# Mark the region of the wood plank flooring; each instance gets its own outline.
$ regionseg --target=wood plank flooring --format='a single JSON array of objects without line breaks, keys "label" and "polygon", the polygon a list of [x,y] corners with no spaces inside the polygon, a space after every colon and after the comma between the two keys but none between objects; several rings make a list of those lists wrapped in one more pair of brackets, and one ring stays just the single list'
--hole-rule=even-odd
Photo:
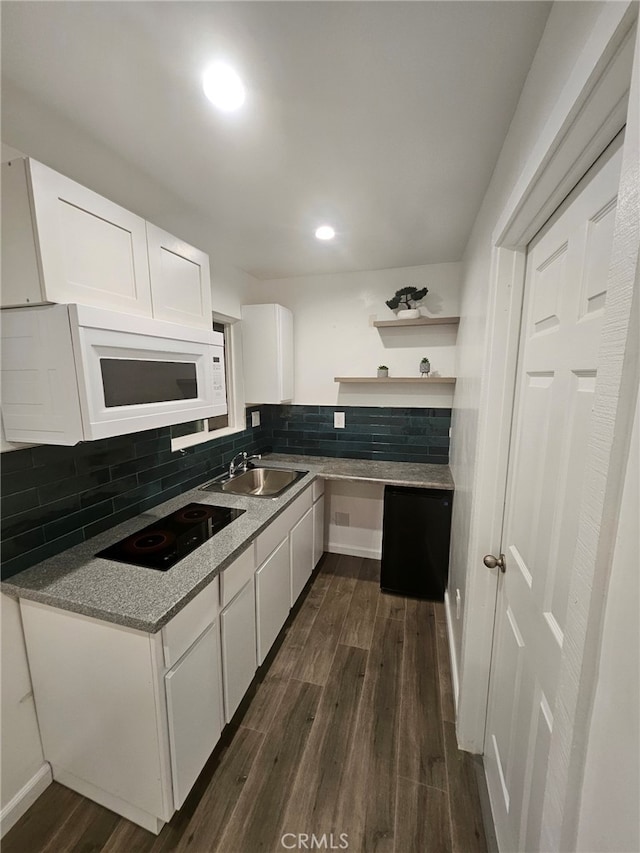
[{"label": "wood plank flooring", "polygon": [[[54,782],[2,841],[2,853],[168,853],[270,853],[293,849],[345,849],[355,853],[483,853],[487,850],[472,757],[456,749],[453,699],[443,605],[381,593],[378,561],[327,554],[261,683],[223,748],[216,750],[181,810],[157,837]],[[325,847],[312,847],[312,833]]]}]

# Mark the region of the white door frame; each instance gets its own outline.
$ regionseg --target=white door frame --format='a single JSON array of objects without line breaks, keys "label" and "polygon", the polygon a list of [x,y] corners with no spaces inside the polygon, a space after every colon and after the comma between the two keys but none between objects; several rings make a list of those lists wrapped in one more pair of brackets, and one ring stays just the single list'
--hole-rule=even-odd
[{"label": "white door frame", "polygon": [[[468,555],[467,599],[474,605],[465,609],[461,657],[457,731],[460,747],[482,753],[497,583],[496,575],[482,566],[482,554],[493,552],[500,542],[508,452],[518,338],[527,244],[624,124],[630,103],[621,185],[621,204],[614,239],[614,255],[609,283],[608,318],[603,331],[603,362],[596,389],[596,436],[621,459],[626,406],[620,404],[621,384],[632,382],[633,367],[622,358],[631,340],[629,320],[638,258],[630,248],[638,237],[638,129],[637,98],[628,98],[635,41],[636,63],[634,77],[638,76],[639,47],[633,31],[638,9],[631,3],[609,3],[603,8],[598,25],[580,57],[494,230],[486,346],[486,366],[479,419],[477,465],[474,481],[474,498]],[[562,778],[580,782],[582,771],[579,740],[586,737],[588,713],[594,684],[595,652],[599,646],[602,595],[592,595],[584,624],[568,626],[567,649],[574,643],[587,650],[587,666],[580,673],[571,673],[569,660],[563,670],[563,703],[568,711],[580,709],[578,716],[585,724],[573,729],[574,714],[559,720],[552,737],[569,748],[564,766],[550,766],[550,774],[557,780],[556,803],[545,802],[545,808],[565,814],[563,837],[574,830],[576,806],[565,808]],[[589,461],[590,480],[599,479],[599,489],[618,495],[620,466],[594,456]],[[585,567],[582,576],[587,584],[592,577],[598,591],[606,588],[607,566],[597,573],[595,566]],[[602,538],[602,549],[612,537],[610,530]],[[599,498],[591,509],[598,515]],[[554,848],[571,849],[558,841]],[[580,784],[572,786],[579,797]],[[590,522],[584,516],[581,529]],[[606,433],[617,427],[614,436]]]}]

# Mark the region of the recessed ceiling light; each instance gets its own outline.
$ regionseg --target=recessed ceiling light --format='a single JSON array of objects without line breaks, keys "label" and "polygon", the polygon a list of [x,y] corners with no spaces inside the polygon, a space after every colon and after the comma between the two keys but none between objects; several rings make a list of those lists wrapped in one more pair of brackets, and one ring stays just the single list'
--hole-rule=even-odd
[{"label": "recessed ceiling light", "polygon": [[203,88],[206,96],[214,105],[223,111],[230,112],[239,109],[245,101],[245,87],[236,71],[224,63],[218,62],[209,67],[203,74]]},{"label": "recessed ceiling light", "polygon": [[315,234],[316,238],[320,240],[332,240],[335,236],[335,232],[334,228],[328,225],[322,225],[316,229]]}]

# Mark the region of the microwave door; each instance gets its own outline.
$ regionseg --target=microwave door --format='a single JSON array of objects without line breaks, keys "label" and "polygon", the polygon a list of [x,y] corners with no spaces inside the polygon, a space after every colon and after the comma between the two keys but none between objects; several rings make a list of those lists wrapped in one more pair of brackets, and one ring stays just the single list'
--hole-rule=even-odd
[{"label": "microwave door", "polygon": [[87,328],[79,330],[82,347],[82,367],[86,374],[83,416],[85,431],[92,439],[134,432],[211,417],[216,413],[213,376],[213,345],[199,342],[189,342],[97,329]]}]

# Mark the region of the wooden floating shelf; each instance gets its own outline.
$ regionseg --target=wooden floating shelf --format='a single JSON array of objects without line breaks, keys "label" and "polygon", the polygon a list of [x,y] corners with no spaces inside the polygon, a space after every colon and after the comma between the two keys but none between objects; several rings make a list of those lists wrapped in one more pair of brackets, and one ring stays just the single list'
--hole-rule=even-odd
[{"label": "wooden floating shelf", "polygon": [[456,378],[452,377],[442,377],[441,376],[424,378],[420,377],[388,377],[384,378],[370,377],[334,377],[334,382],[345,383],[375,383],[379,384],[400,383],[417,383],[425,385],[432,384],[456,384]]},{"label": "wooden floating shelf", "polygon": [[421,317],[413,319],[403,320],[374,321],[373,325],[378,328],[383,327],[419,326],[436,325],[458,325],[461,317]]}]

